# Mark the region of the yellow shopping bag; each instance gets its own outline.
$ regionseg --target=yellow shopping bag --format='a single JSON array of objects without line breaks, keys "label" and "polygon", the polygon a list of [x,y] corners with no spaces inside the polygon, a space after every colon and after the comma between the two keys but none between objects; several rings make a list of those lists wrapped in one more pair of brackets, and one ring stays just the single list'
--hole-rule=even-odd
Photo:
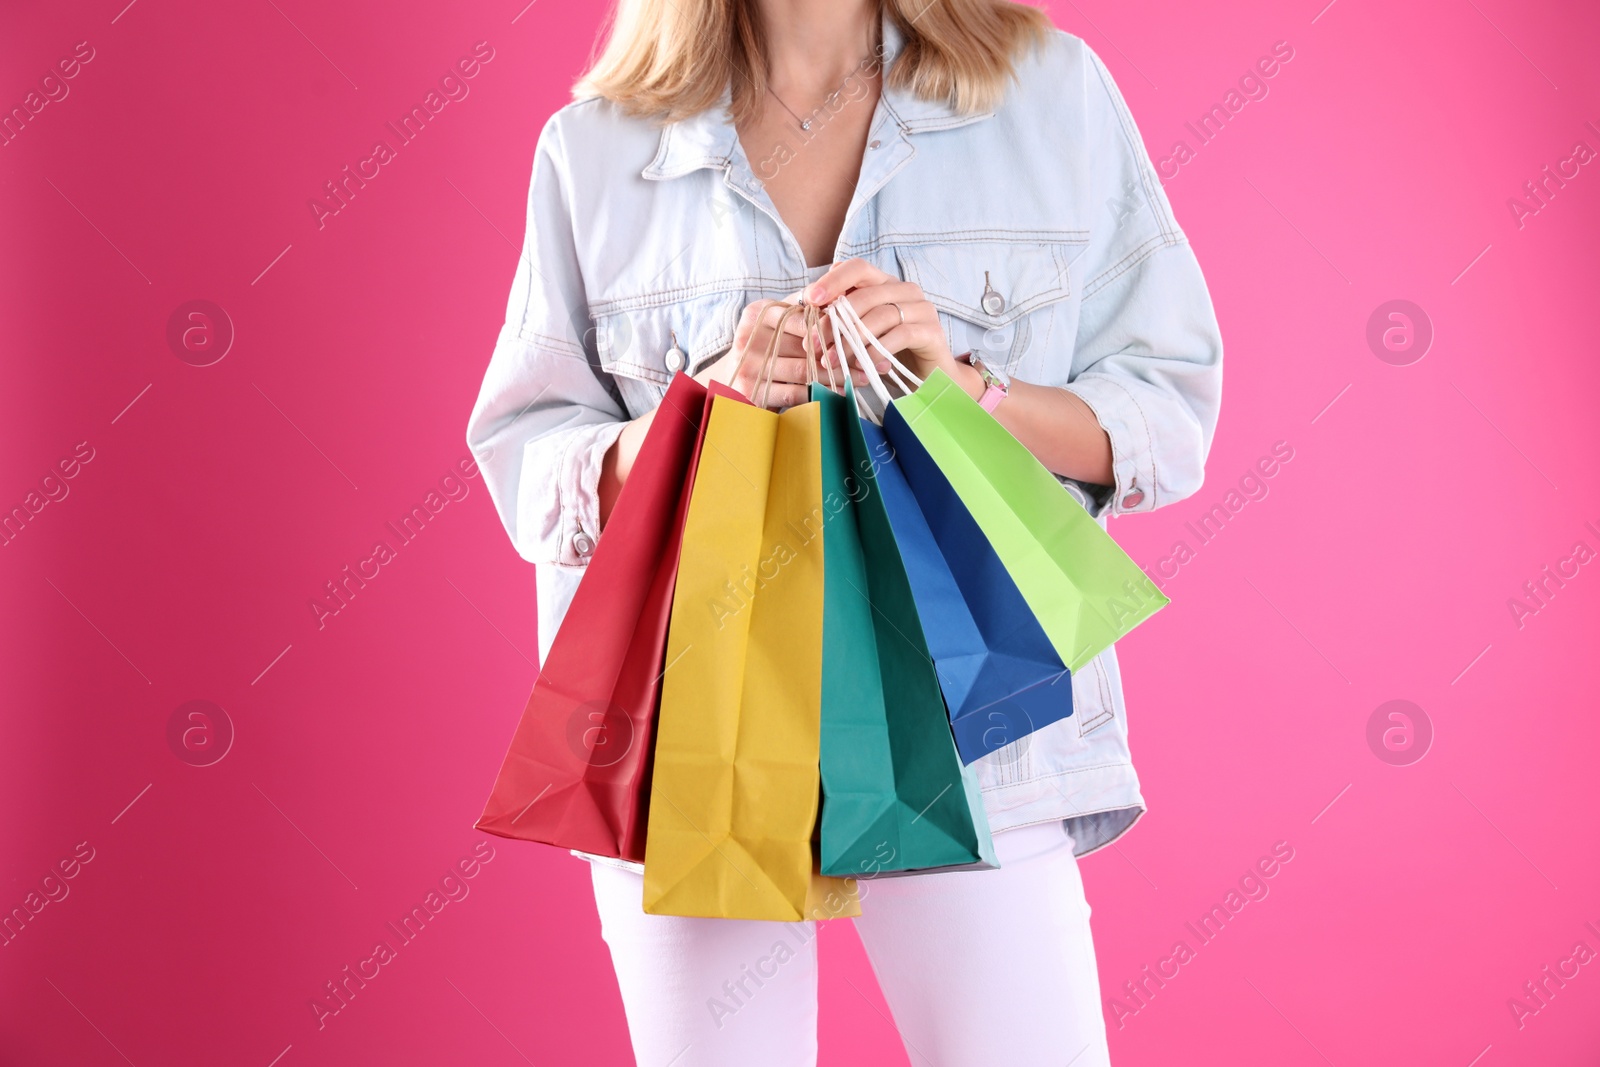
[{"label": "yellow shopping bag", "polygon": [[823,577],[820,409],[814,401],[777,414],[752,406],[736,395],[720,391],[713,401],[688,510],[669,626],[646,840],[644,911],[655,914],[793,921],[860,914],[854,882],[817,875],[812,840],[818,813]]}]

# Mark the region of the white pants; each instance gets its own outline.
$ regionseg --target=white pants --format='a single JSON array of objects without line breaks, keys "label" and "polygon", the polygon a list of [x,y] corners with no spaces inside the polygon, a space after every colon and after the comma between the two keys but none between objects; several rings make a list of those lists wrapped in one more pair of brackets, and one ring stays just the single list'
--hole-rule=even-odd
[{"label": "white pants", "polygon": [[[1107,1067],[1109,1062],[1087,903],[1070,838],[1059,821],[1002,832],[994,837],[1000,869],[861,880],[862,915],[854,921],[913,1066],[926,1067]],[[817,1061],[817,924],[652,916],[642,912],[642,875],[594,862],[593,881],[604,938],[610,947],[639,1067],[814,1067]]]}]

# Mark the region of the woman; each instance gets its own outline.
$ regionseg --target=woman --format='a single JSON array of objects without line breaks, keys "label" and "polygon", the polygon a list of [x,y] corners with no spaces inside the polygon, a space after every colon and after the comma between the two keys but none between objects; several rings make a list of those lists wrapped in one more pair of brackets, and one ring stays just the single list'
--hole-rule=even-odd
[{"label": "woman", "polygon": [[[848,300],[882,342],[921,375],[941,368],[980,401],[1100,519],[1171,504],[1199,488],[1220,400],[1221,342],[1206,286],[1119,92],[1098,56],[1031,8],[998,0],[623,0],[606,50],[538,140],[525,245],[502,332],[467,433],[517,551],[538,566],[540,656],[546,652],[671,376],[681,371],[753,394],[756,373],[779,318],[772,299]],[[1110,650],[1072,678],[1074,714],[978,761],[1001,868],[864,882],[858,930],[914,1063],[1092,1066],[1109,1062],[1088,913],[1075,858],[1113,842],[1145,811],[1129,755],[1118,663]],[[592,881],[640,1065],[815,1064],[817,975],[814,926],[644,915],[638,866],[596,859]],[[766,401],[775,410],[803,400],[806,378],[798,314],[783,326]]]}]

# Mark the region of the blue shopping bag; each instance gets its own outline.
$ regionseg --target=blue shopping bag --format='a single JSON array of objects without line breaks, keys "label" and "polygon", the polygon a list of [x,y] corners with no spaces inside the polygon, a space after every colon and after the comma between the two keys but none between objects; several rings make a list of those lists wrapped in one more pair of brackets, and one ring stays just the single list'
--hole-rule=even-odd
[{"label": "blue shopping bag", "polygon": [[886,410],[882,429],[863,419],[862,428],[874,457],[877,481],[906,569],[963,763],[970,762],[1073,713],[1069,671],[1010,575],[967,508],[894,405]]}]

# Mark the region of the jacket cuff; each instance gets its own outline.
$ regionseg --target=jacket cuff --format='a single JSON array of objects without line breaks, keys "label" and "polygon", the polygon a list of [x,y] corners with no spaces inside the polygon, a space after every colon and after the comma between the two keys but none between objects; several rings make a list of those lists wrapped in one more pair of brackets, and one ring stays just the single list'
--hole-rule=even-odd
[{"label": "jacket cuff", "polygon": [[1099,517],[1149,511],[1159,506],[1153,439],[1147,418],[1130,390],[1113,378],[1095,375],[1083,375],[1063,388],[1076,395],[1087,404],[1110,439],[1114,482],[1107,495],[1097,501]]},{"label": "jacket cuff", "polygon": [[[536,441],[529,444],[523,470],[529,490],[518,495],[521,506],[538,513],[519,515],[518,529],[535,532],[536,543],[522,546],[524,558],[578,567],[587,565],[600,537],[598,485],[605,455],[625,427],[624,421],[610,421],[573,430],[558,443]],[[548,497],[549,486],[555,486],[554,501]]]}]

